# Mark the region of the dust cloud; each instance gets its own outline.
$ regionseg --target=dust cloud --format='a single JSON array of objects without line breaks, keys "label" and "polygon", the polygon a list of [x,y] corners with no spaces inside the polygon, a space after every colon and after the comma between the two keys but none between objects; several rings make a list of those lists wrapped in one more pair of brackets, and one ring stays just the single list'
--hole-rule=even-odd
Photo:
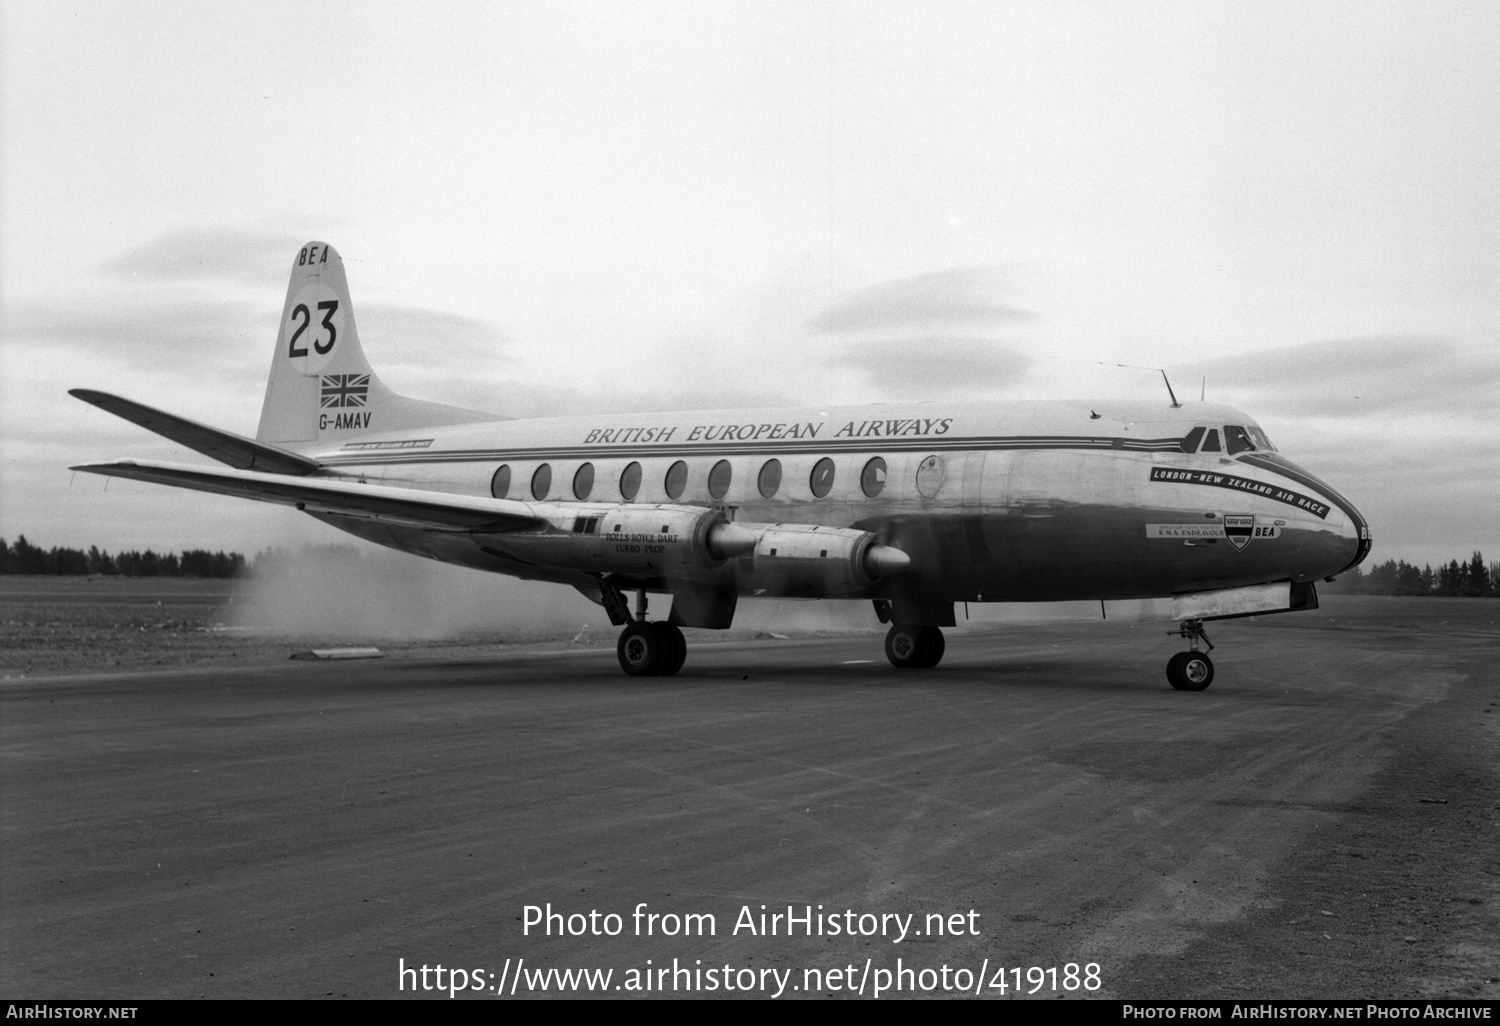
[{"label": "dust cloud", "polygon": [[[440,640],[473,635],[508,641],[564,640],[580,637],[596,642],[615,634],[603,609],[567,586],[520,580],[440,563],[371,546],[337,544],[264,552],[257,556],[233,606],[233,626],[255,632],[295,636],[400,641]],[[868,601],[746,598],[740,600],[734,622],[734,634],[775,632],[790,635],[884,631]],[[996,625],[1101,619],[1098,601],[956,605],[957,631]],[[1170,620],[1171,600],[1107,602],[1109,620]],[[668,595],[649,595],[649,618],[666,619],[672,603]]]},{"label": "dust cloud", "polygon": [[257,632],[316,637],[344,637],[393,641],[437,640],[482,633],[513,641],[572,636],[585,623],[608,624],[604,611],[570,588],[553,584],[526,582],[377,548],[326,544],[257,555],[236,605],[235,626]]}]

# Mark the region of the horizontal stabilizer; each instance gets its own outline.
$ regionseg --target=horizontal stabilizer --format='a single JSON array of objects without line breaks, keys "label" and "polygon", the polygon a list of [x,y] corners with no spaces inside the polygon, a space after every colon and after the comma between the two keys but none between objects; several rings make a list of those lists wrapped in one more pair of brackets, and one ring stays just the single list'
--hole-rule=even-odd
[{"label": "horizontal stabilizer", "polygon": [[79,465],[70,469],[294,506],[306,512],[355,517],[403,526],[446,532],[506,532],[538,527],[546,523],[523,502],[363,484],[325,478],[290,477],[245,470],[232,470],[141,460],[129,460],[112,463]]},{"label": "horizontal stabilizer", "polygon": [[80,388],[70,390],[69,394],[160,435],[235,468],[279,474],[306,475],[320,469],[317,461],[282,448],[218,429],[104,392]]}]

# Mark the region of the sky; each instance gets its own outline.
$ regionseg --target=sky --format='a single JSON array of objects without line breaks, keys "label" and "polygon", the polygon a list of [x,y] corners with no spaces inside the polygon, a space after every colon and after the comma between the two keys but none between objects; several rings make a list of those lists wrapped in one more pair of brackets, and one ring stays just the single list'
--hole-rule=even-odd
[{"label": "sky", "polygon": [[0,8],[0,536],[74,547],[241,550],[342,539],[291,510],[68,472],[69,464],[130,456],[200,462],[203,458],[65,395],[70,386],[109,391],[253,436],[292,260],[306,240],[330,241],[344,258],[366,354],[397,391],[514,416],[760,405],[1033,398],[1162,398],[1161,367],[1181,396],[1233,403],[1256,417],[1282,451],[1351,497],[1372,522],[1375,561],[1445,562],[1478,549],[1500,558],[1500,4],[1488,2],[777,3],[85,3],[7,1]]}]

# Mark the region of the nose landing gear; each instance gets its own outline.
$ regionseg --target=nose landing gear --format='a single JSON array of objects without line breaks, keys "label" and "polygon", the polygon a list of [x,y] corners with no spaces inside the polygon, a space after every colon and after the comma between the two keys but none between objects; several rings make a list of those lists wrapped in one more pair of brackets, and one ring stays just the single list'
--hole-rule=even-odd
[{"label": "nose landing gear", "polygon": [[1214,646],[1205,633],[1202,620],[1185,620],[1176,631],[1167,634],[1176,634],[1187,639],[1191,650],[1176,654],[1169,661],[1167,667],[1167,679],[1174,689],[1186,691],[1202,691],[1211,684],[1214,674],[1213,664],[1207,653],[1198,651],[1198,643],[1200,639],[1211,651]]}]

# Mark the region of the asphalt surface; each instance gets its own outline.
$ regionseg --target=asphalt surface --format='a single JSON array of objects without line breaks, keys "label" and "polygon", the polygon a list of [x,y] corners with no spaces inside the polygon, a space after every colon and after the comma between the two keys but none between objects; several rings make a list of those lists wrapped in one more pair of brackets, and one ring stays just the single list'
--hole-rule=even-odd
[{"label": "asphalt surface", "polygon": [[[1163,666],[1180,645],[1156,623],[1062,623],[952,634],[940,669],[900,673],[885,664],[877,637],[695,644],[678,678],[624,679],[608,649],[253,666],[22,680],[0,686],[0,994],[27,998],[435,996],[436,966],[465,969],[464,984],[526,992],[537,969],[611,969],[608,991],[647,986],[641,970],[685,969],[772,995],[788,969],[783,998],[886,986],[938,996],[967,979],[969,991],[1013,997],[1029,966],[1044,969],[1039,996],[1176,997],[1500,997],[1500,602],[1424,600],[1387,606],[1328,603],[1319,613],[1236,622],[1213,630],[1218,678],[1203,694],[1170,691]],[[525,931],[526,905],[598,916],[580,937]],[[761,905],[767,914],[810,906],[825,935],[759,936]],[[663,936],[675,915],[713,914],[713,936]],[[641,905],[664,918],[642,937],[632,913]],[[834,916],[878,933],[828,936]],[[694,977],[669,974],[650,983],[681,994]],[[757,930],[734,930],[747,907]]]}]

